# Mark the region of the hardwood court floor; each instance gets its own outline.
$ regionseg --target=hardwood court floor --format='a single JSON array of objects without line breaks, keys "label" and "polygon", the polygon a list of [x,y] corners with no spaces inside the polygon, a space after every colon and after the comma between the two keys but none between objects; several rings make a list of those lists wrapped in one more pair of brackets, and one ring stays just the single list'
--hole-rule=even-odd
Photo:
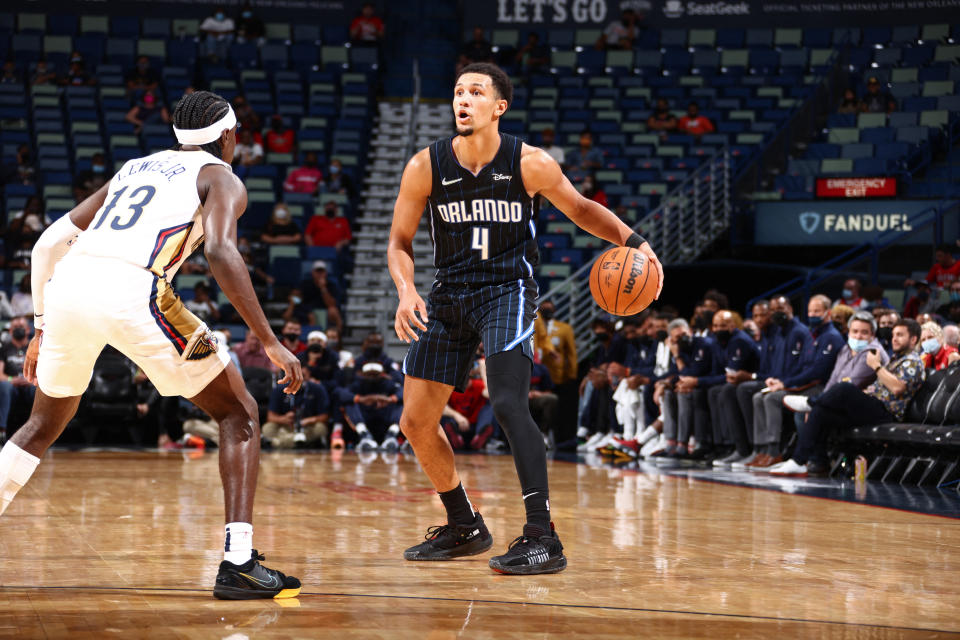
[{"label": "hardwood court floor", "polygon": [[[417,638],[627,637],[866,638],[944,637],[960,631],[960,520],[679,478],[551,462],[552,508],[569,560],[568,570],[555,576],[498,576],[487,568],[487,555],[450,563],[412,563],[402,560],[402,550],[419,540],[427,526],[442,520],[442,506],[413,460],[361,462],[355,454],[263,454],[253,540],[271,565],[303,579],[304,593],[293,601],[220,602],[210,595],[222,543],[222,499],[215,453],[193,458],[176,452],[54,452],[46,457],[31,481],[0,519],[0,637],[102,638],[107,637],[254,638],[258,637]],[[490,525],[499,552],[519,533],[522,512],[512,458],[500,456],[464,456],[457,458],[466,486]]]}]

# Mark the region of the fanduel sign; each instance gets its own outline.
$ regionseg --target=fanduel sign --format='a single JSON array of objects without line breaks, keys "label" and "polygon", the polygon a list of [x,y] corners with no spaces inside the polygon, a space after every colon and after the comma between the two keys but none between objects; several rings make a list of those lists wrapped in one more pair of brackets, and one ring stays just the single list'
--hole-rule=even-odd
[{"label": "fanduel sign", "polygon": [[[836,201],[822,200],[798,202],[764,202],[756,204],[755,243],[759,245],[854,245],[871,240],[879,234],[890,231],[913,231],[910,218],[933,205],[933,201],[911,200],[868,202],[842,200]],[[908,242],[919,244],[931,242],[928,234],[916,234]],[[955,230],[957,225],[955,220],[944,221]],[[944,237],[955,237],[955,231],[951,236],[945,228]]]}]

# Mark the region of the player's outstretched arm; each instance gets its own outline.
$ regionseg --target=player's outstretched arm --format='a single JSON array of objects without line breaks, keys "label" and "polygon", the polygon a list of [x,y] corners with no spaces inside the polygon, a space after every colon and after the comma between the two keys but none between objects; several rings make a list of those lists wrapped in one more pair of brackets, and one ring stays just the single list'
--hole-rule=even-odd
[{"label": "player's outstretched arm", "polygon": [[247,203],[246,190],[238,178],[221,165],[209,165],[200,170],[197,182],[199,195],[203,206],[202,213],[205,242],[204,252],[213,275],[220,287],[248,326],[261,341],[270,360],[283,370],[285,375],[278,383],[287,385],[284,391],[289,394],[296,393],[302,384],[303,376],[299,360],[280,343],[270,327],[257,298],[245,263],[237,247],[237,220],[245,211]]},{"label": "player's outstretched arm", "polygon": [[[585,197],[577,191],[563,173],[556,161],[545,152],[532,146],[524,145],[521,163],[524,185],[529,193],[538,193],[546,198],[578,226],[595,236],[620,246],[628,246],[634,233],[632,229],[622,222],[613,212],[596,202]],[[656,297],[659,298],[663,283],[663,269],[654,251],[646,240],[636,247],[643,252],[656,267],[659,277],[659,283]]]},{"label": "player's outstretched arm", "polygon": [[413,240],[433,185],[429,149],[424,149],[413,156],[405,168],[395,206],[387,253],[389,270],[397,289],[399,300],[395,320],[395,329],[399,338],[405,342],[418,339],[415,329],[425,330],[428,319],[425,302],[417,293],[414,281]]}]

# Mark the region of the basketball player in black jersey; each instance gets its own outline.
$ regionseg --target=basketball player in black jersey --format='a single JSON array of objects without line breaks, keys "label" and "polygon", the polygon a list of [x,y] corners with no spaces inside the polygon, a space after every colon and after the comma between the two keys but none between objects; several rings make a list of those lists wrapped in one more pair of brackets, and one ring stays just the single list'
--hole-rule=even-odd
[{"label": "basketball player in black jersey", "polygon": [[[523,574],[557,573],[567,566],[561,544],[550,519],[545,447],[539,431],[529,412],[528,401],[532,359],[532,337],[538,291],[532,272],[538,261],[535,220],[537,195],[543,195],[581,228],[614,244],[640,248],[663,280],[662,267],[650,246],[606,208],[581,196],[565,177],[557,163],[546,153],[498,130],[498,122],[511,102],[513,90],[508,76],[494,64],[478,63],[462,68],[455,83],[453,105],[458,135],[438,141],[417,153],[406,166],[396,204],[388,251],[389,268],[400,297],[394,326],[399,337],[411,345],[404,361],[404,409],[400,425],[447,510],[448,524],[428,529],[426,540],[404,552],[407,560],[444,560],[485,552],[494,543],[480,515],[472,507],[455,468],[453,452],[438,422],[453,388],[464,388],[479,341],[484,343],[489,394],[493,410],[510,443],[520,481],[527,520],[521,535],[510,544],[506,554],[492,558],[489,566],[500,573]],[[437,274],[426,304],[415,289],[412,242],[424,209],[428,207]]]}]

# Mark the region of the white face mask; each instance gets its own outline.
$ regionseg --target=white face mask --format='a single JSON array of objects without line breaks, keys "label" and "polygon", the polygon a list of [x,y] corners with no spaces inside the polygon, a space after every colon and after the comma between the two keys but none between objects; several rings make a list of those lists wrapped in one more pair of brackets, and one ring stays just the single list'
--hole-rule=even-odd
[{"label": "white face mask", "polygon": [[277,219],[283,221],[289,219],[290,215],[289,211],[285,209],[278,209],[275,214]]}]

